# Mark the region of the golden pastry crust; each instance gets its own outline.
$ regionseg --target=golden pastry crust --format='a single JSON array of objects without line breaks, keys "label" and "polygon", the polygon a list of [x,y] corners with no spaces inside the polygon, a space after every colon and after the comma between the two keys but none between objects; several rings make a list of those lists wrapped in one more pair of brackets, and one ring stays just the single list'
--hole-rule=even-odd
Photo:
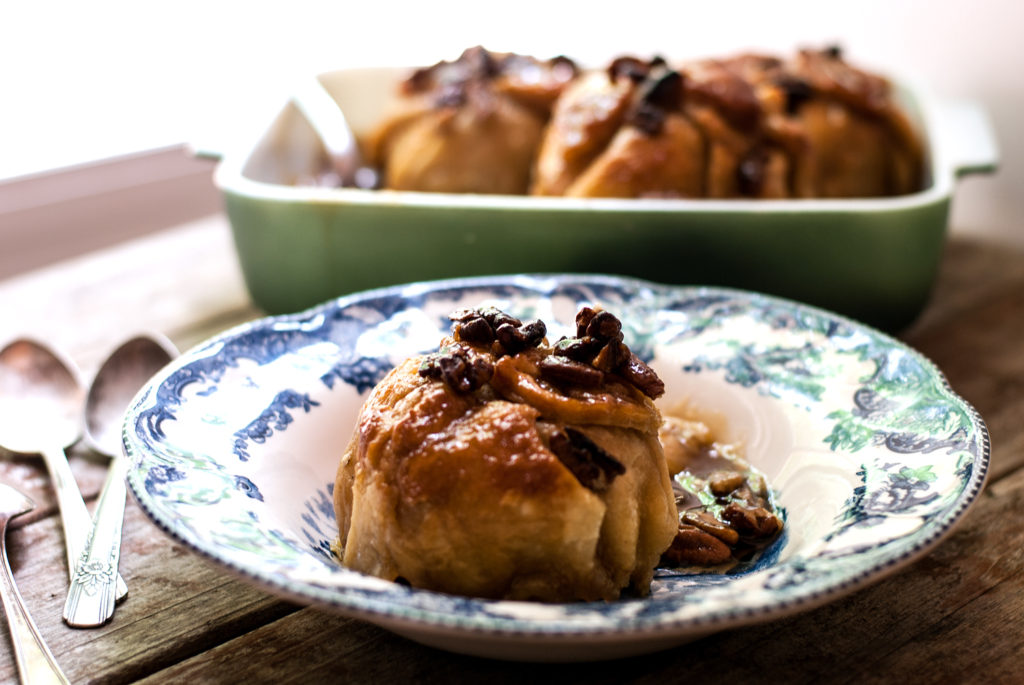
[{"label": "golden pastry crust", "polygon": [[585,171],[611,141],[620,127],[629,103],[628,96],[633,87],[628,79],[610,79],[602,72],[592,72],[581,77],[567,88],[564,96],[557,101],[536,163],[537,171],[532,192],[539,195],[564,195],[575,178]]},{"label": "golden pastry crust", "polygon": [[[583,362],[561,355],[534,334],[532,345],[483,339],[471,329],[484,317],[461,321],[437,354],[411,358],[398,366],[371,392],[359,416],[357,428],[339,466],[334,495],[344,565],[389,580],[403,579],[413,586],[469,596],[552,601],[615,599],[625,587],[646,594],[658,559],[672,541],[678,527],[675,501],[658,435],[660,416],[647,392],[660,392],[657,378],[616,339],[614,361],[594,346],[592,359]],[[510,318],[521,331],[527,325]]]},{"label": "golden pastry crust", "polygon": [[697,197],[703,194],[705,161],[704,140],[692,123],[679,110],[682,94],[682,78],[660,61],[646,63],[630,58],[619,58],[604,71],[590,73],[569,86],[557,102],[539,152],[531,192],[537,195],[561,195],[575,197]]}]

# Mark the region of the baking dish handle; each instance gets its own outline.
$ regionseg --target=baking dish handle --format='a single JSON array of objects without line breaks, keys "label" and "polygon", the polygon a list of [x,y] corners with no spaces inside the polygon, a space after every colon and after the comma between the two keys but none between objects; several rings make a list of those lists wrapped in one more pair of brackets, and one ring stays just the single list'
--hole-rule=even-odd
[{"label": "baking dish handle", "polygon": [[209,146],[190,142],[185,145],[188,152],[194,159],[207,160],[216,162],[220,162],[224,156],[224,151],[213,146]]},{"label": "baking dish handle", "polygon": [[994,130],[990,118],[981,103],[967,100],[959,101],[941,102],[936,109],[937,125],[941,141],[946,148],[946,157],[955,176],[959,177],[969,174],[994,172],[998,165],[999,159],[998,148]]}]

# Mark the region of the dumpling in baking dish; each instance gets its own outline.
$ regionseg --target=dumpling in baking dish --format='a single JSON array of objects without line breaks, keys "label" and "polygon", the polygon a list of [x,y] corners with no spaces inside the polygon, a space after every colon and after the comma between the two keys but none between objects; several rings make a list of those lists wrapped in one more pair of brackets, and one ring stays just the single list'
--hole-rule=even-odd
[{"label": "dumpling in baking dish", "polygon": [[618,57],[605,70],[588,72],[570,84],[557,102],[540,146],[531,187],[532,194],[580,197],[771,198],[860,197],[900,195],[918,191],[922,186],[923,152],[920,140],[887,80],[849,65],[836,48],[817,51],[804,49],[789,61],[750,53],[722,59],[701,59],[671,66],[661,58],[645,61],[630,57]]},{"label": "dumpling in baking dish", "polygon": [[339,553],[346,567],[386,579],[405,581],[415,587],[475,597],[550,601],[611,600],[627,589],[646,595],[657,563],[678,529],[676,506],[658,434],[661,418],[652,400],[664,392],[661,380],[624,343],[619,320],[608,312],[584,308],[578,313],[576,336],[548,344],[543,322],[525,323],[493,308],[456,311],[453,335],[443,340],[438,352],[405,360],[377,385],[363,405],[353,437],[339,464],[334,495],[339,531]]},{"label": "dumpling in baking dish", "polygon": [[526,194],[533,161],[554,100],[576,74],[575,64],[564,57],[543,61],[524,55],[490,52],[480,47],[468,49],[455,62],[443,62],[415,72],[402,83],[397,104],[364,142],[368,161],[383,172],[382,186],[391,189],[436,192],[513,194]]},{"label": "dumpling in baking dish", "polygon": [[644,62],[630,58],[616,59],[605,71],[589,72],[570,85],[556,104],[539,151],[531,188],[533,194],[578,197],[699,197],[704,195],[706,143],[700,131],[682,111],[684,81],[680,73],[669,68],[663,60]]}]

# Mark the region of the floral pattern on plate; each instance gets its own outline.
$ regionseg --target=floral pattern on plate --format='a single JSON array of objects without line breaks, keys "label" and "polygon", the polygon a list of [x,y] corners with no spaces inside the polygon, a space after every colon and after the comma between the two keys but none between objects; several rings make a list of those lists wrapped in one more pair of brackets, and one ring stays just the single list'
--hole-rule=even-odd
[{"label": "floral pattern on plate", "polygon": [[[941,373],[918,353],[886,335],[828,312],[762,295],[725,289],[670,287],[606,276],[517,276],[413,284],[352,295],[299,314],[262,319],[225,332],[187,352],[157,375],[137,396],[125,418],[124,445],[131,462],[129,484],[146,513],[172,536],[272,592],[373,621],[430,645],[482,655],[545,660],[603,658],[652,651],[717,631],[810,608],[878,579],[935,545],[956,524],[983,486],[989,455],[988,432],[976,411],[952,392]],[[717,423],[720,438],[740,445],[748,459],[767,475],[787,518],[784,534],[756,561],[727,574],[693,574],[659,568],[649,596],[606,603],[547,604],[480,600],[412,589],[343,569],[329,551],[337,534],[332,502],[333,477],[365,394],[397,363],[412,354],[431,351],[451,328],[447,314],[458,307],[496,305],[523,319],[542,318],[552,339],[574,331],[574,314],[583,304],[603,306],[622,318],[627,344],[656,369],[668,386],[662,409],[683,405]]]}]

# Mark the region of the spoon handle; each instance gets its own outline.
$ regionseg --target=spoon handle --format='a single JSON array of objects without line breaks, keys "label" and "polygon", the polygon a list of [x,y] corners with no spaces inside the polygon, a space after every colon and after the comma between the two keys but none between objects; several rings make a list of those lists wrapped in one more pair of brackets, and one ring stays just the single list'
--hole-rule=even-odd
[{"label": "spoon handle", "polygon": [[7,558],[5,545],[6,526],[7,522],[4,518],[0,523],[0,554],[3,558],[0,570],[0,597],[9,625],[18,670],[23,683],[61,683],[65,684],[69,682],[59,667],[40,634],[25,606],[15,583]]},{"label": "spoon handle", "polygon": [[[44,450],[43,455],[56,495],[65,538],[65,548],[68,564],[69,578],[72,582],[76,574],[76,570],[85,547],[91,518],[64,452],[59,446]],[[123,598],[127,593],[127,587],[118,574],[117,600]]]},{"label": "spoon handle", "polygon": [[84,548],[72,579],[63,614],[65,622],[71,627],[94,627],[102,625],[108,621],[114,612],[117,584],[117,569],[119,560],[126,492],[127,459],[121,455],[112,460]]}]

